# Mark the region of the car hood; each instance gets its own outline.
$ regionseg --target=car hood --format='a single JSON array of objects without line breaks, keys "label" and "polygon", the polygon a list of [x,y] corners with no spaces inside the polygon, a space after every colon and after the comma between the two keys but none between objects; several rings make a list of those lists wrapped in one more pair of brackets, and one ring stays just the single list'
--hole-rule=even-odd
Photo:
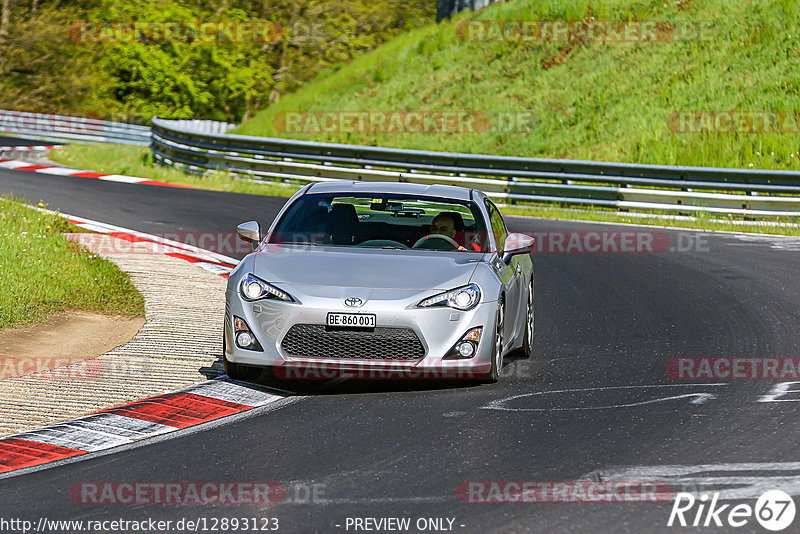
[{"label": "car hood", "polygon": [[430,251],[396,250],[318,246],[264,245],[254,255],[254,274],[269,282],[299,285],[321,285],[326,286],[421,290],[435,289],[448,290],[468,283],[483,255],[478,253]]}]

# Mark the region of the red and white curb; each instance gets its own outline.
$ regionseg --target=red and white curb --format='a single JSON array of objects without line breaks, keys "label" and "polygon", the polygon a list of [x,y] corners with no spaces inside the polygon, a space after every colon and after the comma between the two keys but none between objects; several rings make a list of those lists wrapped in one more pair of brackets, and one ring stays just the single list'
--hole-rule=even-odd
[{"label": "red and white curb", "polygon": [[[39,466],[53,462],[131,444],[141,440],[195,426],[271,403],[286,396],[268,392],[251,385],[241,385],[222,377],[174,392],[107,409],[69,421],[10,436],[0,439],[0,475],[21,469]],[[186,260],[226,278],[239,260],[197,247],[109,224],[55,212],[33,206],[38,211],[56,214],[85,229],[127,241],[155,252]],[[92,236],[97,234],[86,233],[72,236]]]},{"label": "red and white curb", "polygon": [[242,385],[222,378],[199,384],[177,391],[112,408],[66,422],[52,425],[0,439],[0,474],[126,445],[148,438],[184,429],[272,403],[286,397],[262,390],[250,385]]},{"label": "red and white curb", "polygon": [[[129,242],[133,245],[147,249],[155,253],[160,253],[190,262],[206,270],[227,278],[230,273],[240,261],[231,257],[191,245],[141,232],[81,217],[63,214],[35,206],[30,206],[39,211],[60,216],[77,226],[94,232]],[[88,233],[86,234],[74,234],[72,239],[80,244],[85,240],[84,244],[90,247],[92,243],[94,234]]]},{"label": "red and white curb", "polygon": [[0,146],[0,152],[5,151],[41,151],[50,150],[62,147],[64,145],[39,145],[35,146]]},{"label": "red and white curb", "polygon": [[0,159],[0,168],[22,171],[29,171],[44,174],[78,177],[83,178],[91,178],[106,181],[175,187],[192,189],[192,186],[175,184],[144,178],[114,174],[107,174],[56,166],[37,164],[33,164],[30,162],[19,160]]},{"label": "red and white curb", "polygon": [[[221,378],[192,386],[178,391],[111,408],[73,420],[10,436],[0,439],[0,475],[21,469],[38,466],[65,459],[129,444],[148,438],[184,429],[268,404],[285,397],[259,389],[251,385],[246,386]],[[32,206],[39,211],[56,214],[85,229],[127,241],[155,252],[189,261],[216,274],[227,277],[239,260],[204,249],[140,232],[84,218],[62,214]],[[96,236],[97,234],[86,233],[72,236]]]}]

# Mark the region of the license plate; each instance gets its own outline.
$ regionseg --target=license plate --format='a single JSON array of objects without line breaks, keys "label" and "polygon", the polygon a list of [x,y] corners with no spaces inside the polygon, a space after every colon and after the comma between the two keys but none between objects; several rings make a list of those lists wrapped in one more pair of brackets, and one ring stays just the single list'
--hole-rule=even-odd
[{"label": "license plate", "polygon": [[375,328],[376,324],[376,316],[373,314],[337,313],[328,313],[327,318],[327,326],[332,327],[366,328]]}]

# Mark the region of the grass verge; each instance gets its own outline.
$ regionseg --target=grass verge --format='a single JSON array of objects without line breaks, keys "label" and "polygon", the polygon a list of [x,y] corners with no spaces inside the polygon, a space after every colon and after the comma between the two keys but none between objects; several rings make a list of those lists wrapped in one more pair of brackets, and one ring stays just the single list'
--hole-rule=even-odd
[{"label": "grass verge", "polygon": [[49,315],[66,310],[83,310],[111,315],[144,316],[144,300],[127,275],[109,261],[88,252],[77,244],[68,241],[62,234],[77,230],[61,217],[41,213],[10,197],[4,196],[0,198],[0,330],[44,321]]}]

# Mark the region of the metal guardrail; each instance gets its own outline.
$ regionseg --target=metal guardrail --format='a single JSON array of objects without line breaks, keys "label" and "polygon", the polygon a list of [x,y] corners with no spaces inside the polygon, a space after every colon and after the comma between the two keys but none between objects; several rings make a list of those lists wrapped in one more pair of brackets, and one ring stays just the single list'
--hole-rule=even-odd
[{"label": "metal guardrail", "polygon": [[125,123],[99,120],[70,116],[0,110],[0,132],[18,134],[25,137],[58,142],[104,142],[139,145],[150,145],[150,127]]},{"label": "metal guardrail", "polygon": [[755,218],[800,217],[800,172],[668,166],[495,156],[423,151],[198,132],[177,122],[153,118],[151,150],[156,161],[166,165],[182,167],[195,171],[220,170],[272,181],[308,182],[338,180],[395,181],[448,184],[477,188],[498,200],[513,202],[524,201],[633,210],[665,211],[683,213],[706,212],[749,216]]},{"label": "metal guardrail", "polygon": [[236,124],[211,120],[195,119],[181,119],[177,120],[171,120],[169,121],[171,125],[180,127],[197,133],[214,134],[223,134],[237,126]]},{"label": "metal guardrail", "polygon": [[463,11],[470,10],[477,11],[493,3],[507,0],[437,0],[437,8],[436,21],[437,23],[450,18],[456,14]]},{"label": "metal guardrail", "polygon": [[[70,116],[0,110],[0,132],[18,134],[29,138],[61,142],[104,142],[147,146],[151,144],[151,128],[148,126]],[[172,124],[195,132],[211,134],[223,134],[237,125],[234,124],[210,120],[190,119],[188,120],[172,120]]]}]

